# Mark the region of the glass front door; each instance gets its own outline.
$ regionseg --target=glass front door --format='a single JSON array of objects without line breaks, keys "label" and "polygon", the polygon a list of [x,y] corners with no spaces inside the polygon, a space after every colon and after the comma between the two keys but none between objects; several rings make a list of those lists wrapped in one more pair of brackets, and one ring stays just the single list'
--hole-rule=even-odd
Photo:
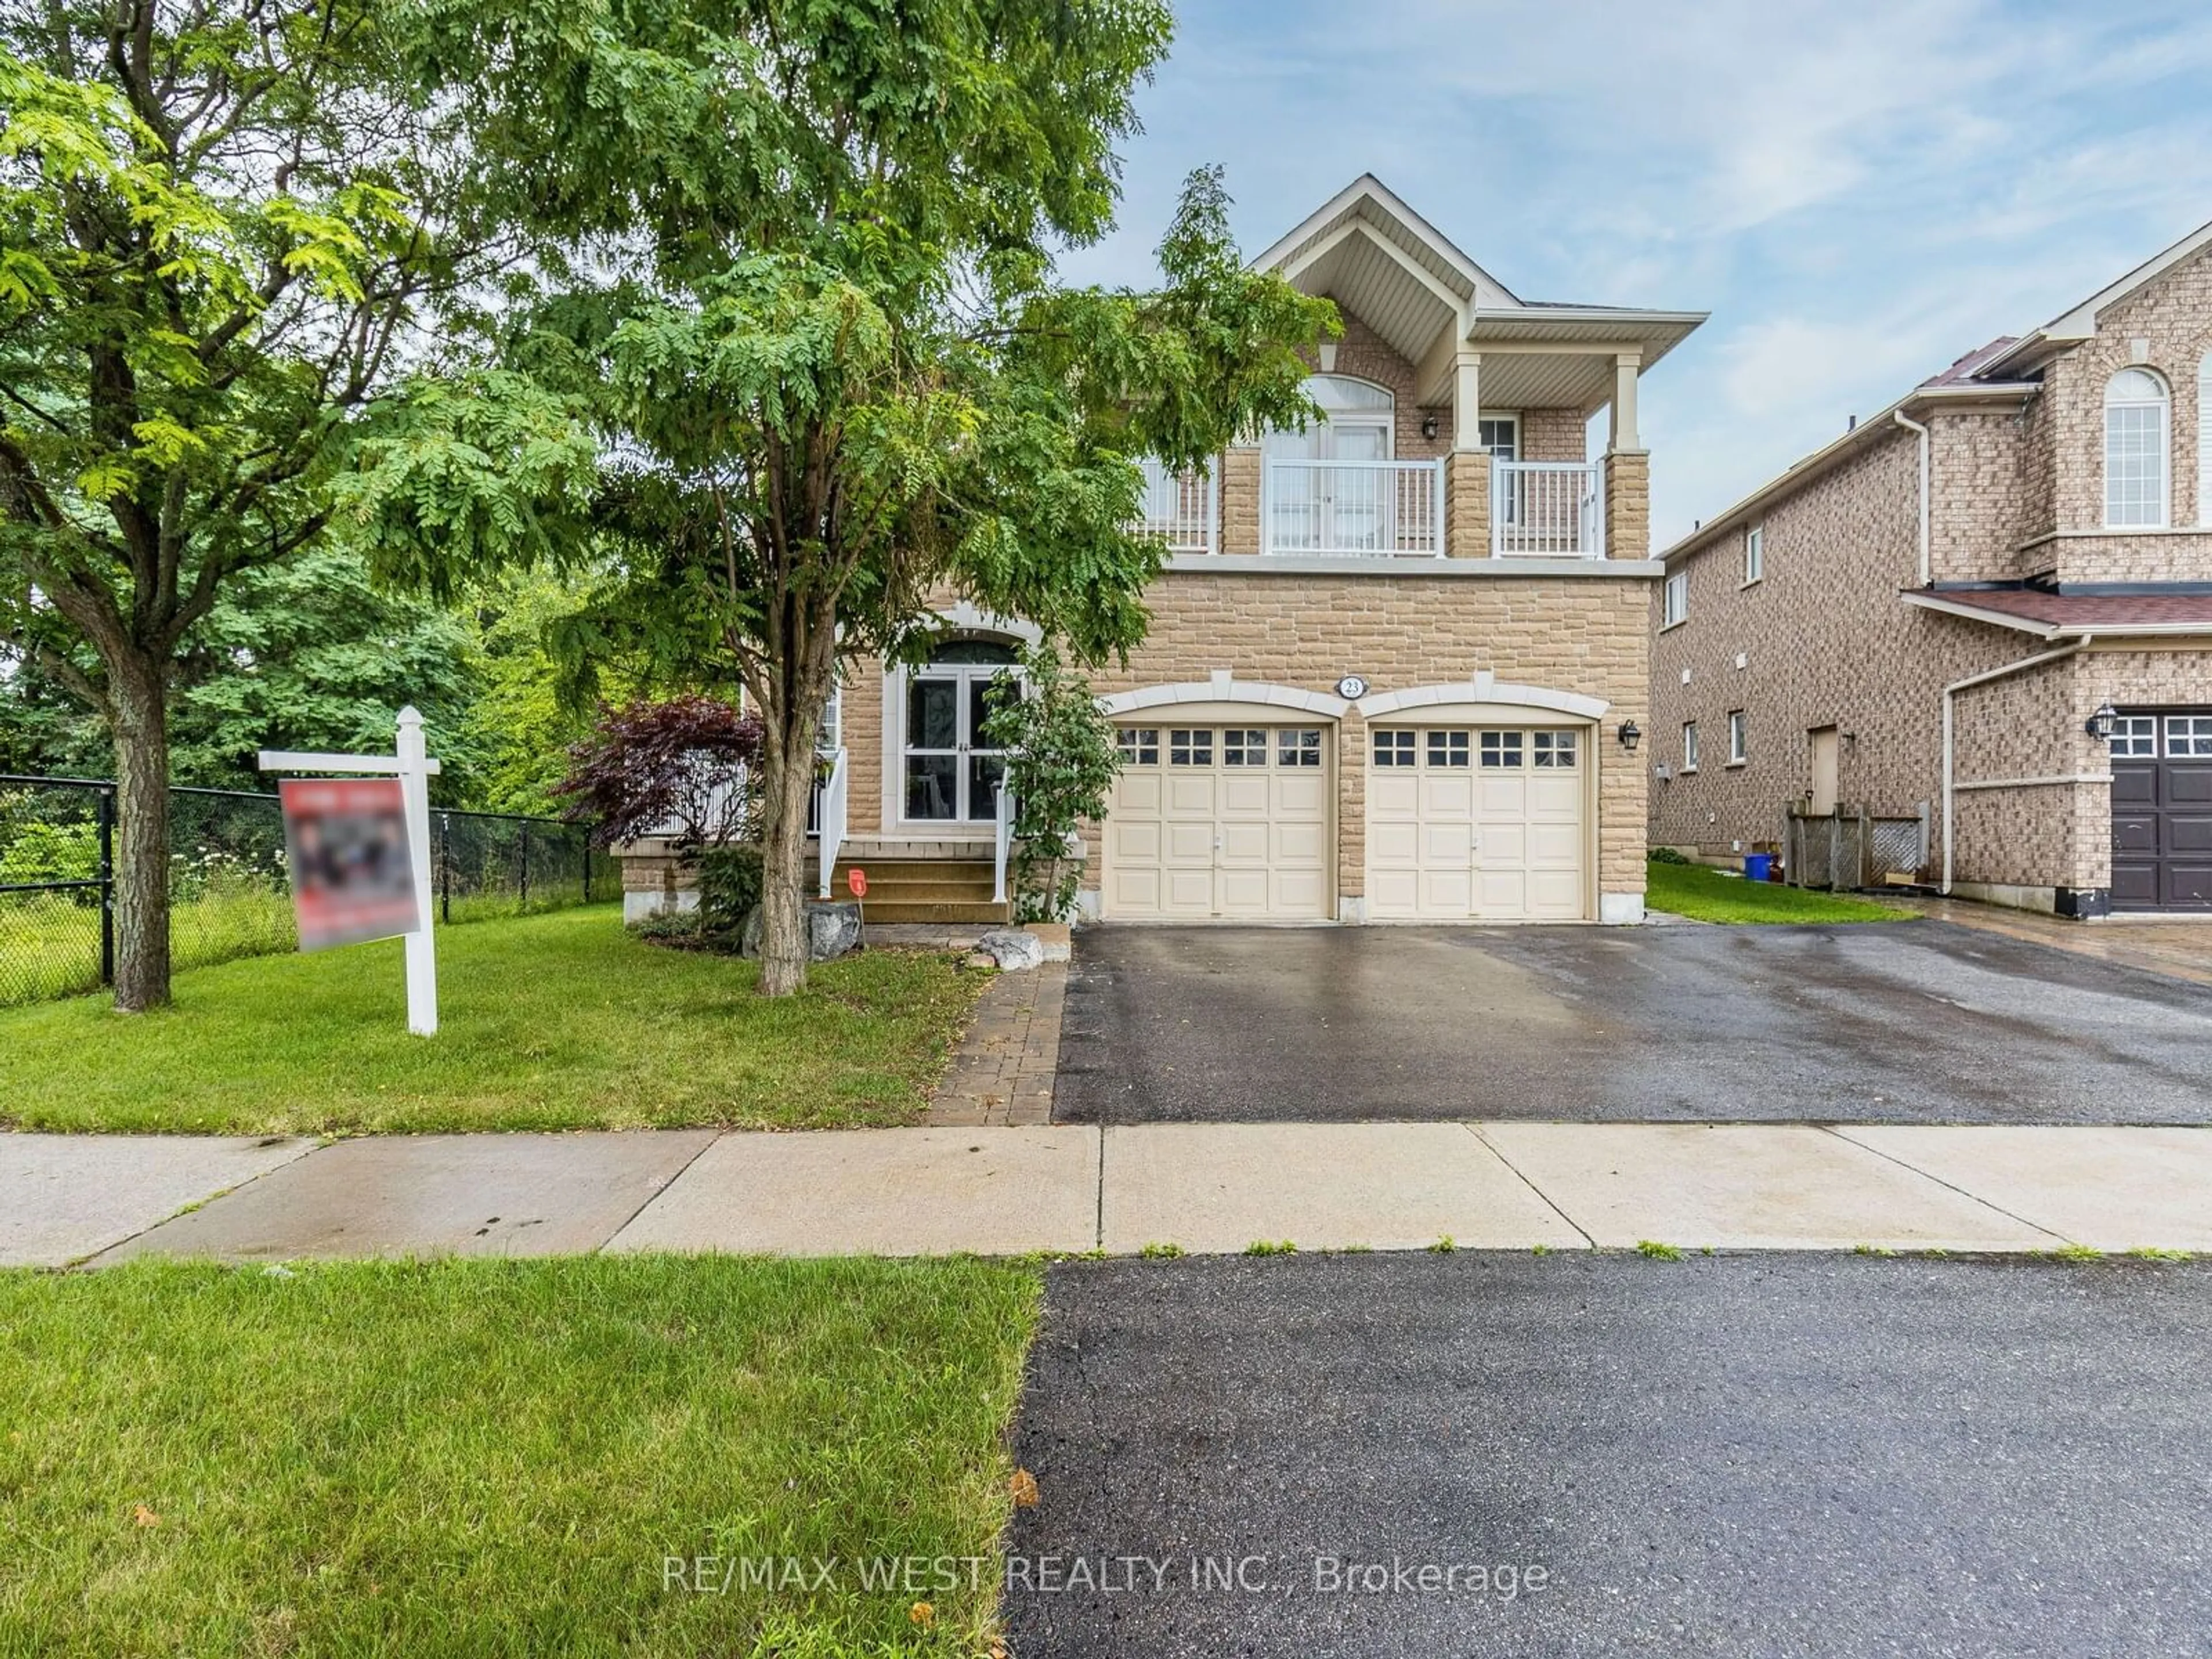
[{"label": "glass front door", "polygon": [[942,648],[927,667],[914,671],[907,684],[902,768],[902,817],[908,822],[972,824],[993,822],[1005,763],[1003,751],[989,744],[982,729],[990,708],[988,694],[995,677],[1014,664],[1011,649],[988,642],[957,642]]}]

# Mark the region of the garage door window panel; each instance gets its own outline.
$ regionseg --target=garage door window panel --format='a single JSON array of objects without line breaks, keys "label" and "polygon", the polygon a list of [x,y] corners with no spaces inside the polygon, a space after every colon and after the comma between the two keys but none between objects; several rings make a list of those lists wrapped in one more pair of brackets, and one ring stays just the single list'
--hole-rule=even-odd
[{"label": "garage door window panel", "polygon": [[1486,731],[1480,734],[1480,765],[1485,770],[1518,769],[1523,765],[1524,733],[1516,731]]},{"label": "garage door window panel", "polygon": [[1212,728],[1170,728],[1170,764],[1177,767],[1211,767],[1212,763],[1213,732]]},{"label": "garage door window panel", "polygon": [[1426,733],[1428,763],[1433,769],[1467,769],[1470,763],[1469,752],[1470,733],[1466,731],[1432,730]]},{"label": "garage door window panel", "polygon": [[1533,733],[1533,763],[1535,768],[1549,769],[1572,769],[1577,763],[1578,738],[1577,733],[1571,732],[1540,732]]},{"label": "garage door window panel", "polygon": [[1234,768],[1263,768],[1267,763],[1267,745],[1266,731],[1261,729],[1228,728],[1222,732],[1223,764]]},{"label": "garage door window panel", "polygon": [[1374,734],[1373,747],[1375,764],[1379,768],[1412,768],[1415,763],[1415,734],[1410,731],[1378,731]]},{"label": "garage door window panel", "polygon": [[2212,715],[2168,716],[2166,721],[2166,754],[2171,757],[2212,757]]},{"label": "garage door window panel", "polygon": [[1123,767],[1153,767],[1158,764],[1160,749],[1158,728],[1138,728],[1125,727],[1117,729],[1115,740]]},{"label": "garage door window panel", "polygon": [[1278,734],[1278,765],[1285,768],[1319,768],[1322,761],[1322,731],[1317,728],[1281,728]]},{"label": "garage door window panel", "polygon": [[2116,720],[2110,752],[2115,757],[2153,757],[2157,754],[2158,720],[2155,716],[2122,716]]}]

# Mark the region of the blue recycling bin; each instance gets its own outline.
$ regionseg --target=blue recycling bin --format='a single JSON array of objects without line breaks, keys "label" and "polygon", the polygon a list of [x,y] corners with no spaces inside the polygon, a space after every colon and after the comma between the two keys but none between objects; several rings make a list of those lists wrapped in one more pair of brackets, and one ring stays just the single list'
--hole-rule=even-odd
[{"label": "blue recycling bin", "polygon": [[1771,880],[1772,854],[1750,854],[1743,856],[1743,875],[1745,879],[1754,882],[1766,882]]}]

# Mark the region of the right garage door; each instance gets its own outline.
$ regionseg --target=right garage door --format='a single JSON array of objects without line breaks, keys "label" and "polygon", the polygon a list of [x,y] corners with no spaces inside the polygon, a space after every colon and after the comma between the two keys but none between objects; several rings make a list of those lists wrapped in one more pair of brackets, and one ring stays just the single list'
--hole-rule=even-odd
[{"label": "right garage door", "polygon": [[1368,915],[1377,921],[1572,921],[1586,918],[1587,747],[1577,730],[1475,727],[1377,727],[1372,730],[1367,794]]},{"label": "right garage door", "polygon": [[2112,902],[2116,910],[2212,910],[2212,711],[2133,711],[2118,718],[2112,740]]}]

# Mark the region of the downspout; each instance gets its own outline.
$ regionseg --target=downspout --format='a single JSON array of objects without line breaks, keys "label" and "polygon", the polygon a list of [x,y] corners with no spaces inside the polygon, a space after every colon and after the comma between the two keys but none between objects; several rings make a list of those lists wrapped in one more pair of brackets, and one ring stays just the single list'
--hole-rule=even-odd
[{"label": "downspout", "polygon": [[2081,652],[2091,643],[2093,636],[2085,634],[2070,644],[2056,650],[2045,652],[1948,684],[1943,689],[1942,750],[1942,837],[1943,842],[1942,872],[1939,892],[1948,897],[1953,889],[1954,835],[1954,699],[1957,693],[2026,671],[2065,659]]},{"label": "downspout", "polygon": [[1918,435],[1918,585],[1924,589],[1932,582],[1931,527],[1931,463],[1930,433],[1928,427],[1910,418],[1900,409],[1892,412],[1894,422]]}]

